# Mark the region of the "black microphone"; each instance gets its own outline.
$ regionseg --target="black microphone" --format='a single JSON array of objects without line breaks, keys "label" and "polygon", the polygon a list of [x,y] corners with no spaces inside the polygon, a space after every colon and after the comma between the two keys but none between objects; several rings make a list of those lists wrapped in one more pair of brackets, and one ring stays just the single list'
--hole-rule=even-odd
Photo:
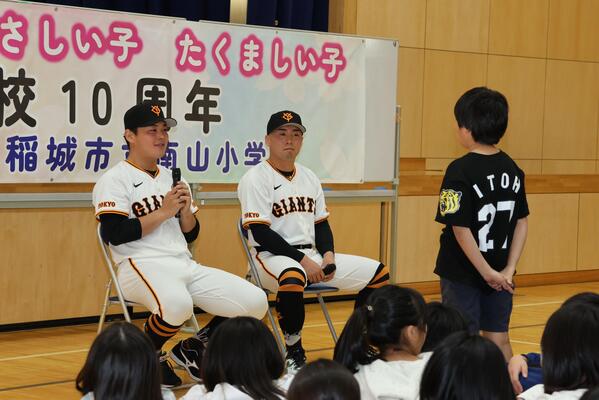
[{"label": "black microphone", "polygon": [[336,265],[334,264],[327,264],[323,269],[323,273],[326,275],[324,276],[329,275],[336,270]]},{"label": "black microphone", "polygon": [[[180,182],[181,178],[181,172],[180,168],[173,168],[172,171],[173,187],[177,185]],[[180,210],[175,216],[176,218],[180,218]]]}]

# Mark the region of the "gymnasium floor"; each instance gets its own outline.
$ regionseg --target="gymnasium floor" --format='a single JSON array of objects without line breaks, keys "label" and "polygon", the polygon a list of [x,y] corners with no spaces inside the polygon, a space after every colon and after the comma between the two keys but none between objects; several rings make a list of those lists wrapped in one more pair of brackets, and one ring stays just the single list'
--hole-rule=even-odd
[{"label": "gymnasium floor", "polygon": [[[0,399],[76,399],[80,397],[74,386],[74,380],[85,359],[87,351],[95,336],[97,324],[75,326],[4,333],[0,333]],[[511,342],[515,353],[539,351],[539,344],[544,325],[548,317],[565,299],[578,292],[587,291],[599,292],[599,282],[521,288],[517,290],[510,329]],[[307,305],[307,315],[303,338],[309,361],[322,357],[332,357],[333,342],[318,304]],[[332,302],[328,307],[339,334],[352,309],[352,302]],[[206,321],[207,316],[201,315],[199,319],[201,325]],[[439,296],[426,296],[427,300],[436,300]],[[184,394],[185,390],[176,391],[177,396]],[[166,346],[172,346],[177,341],[171,340]],[[178,338],[190,335],[180,333]],[[188,381],[183,372],[179,372],[181,376]],[[141,326],[142,320],[135,323]]]}]

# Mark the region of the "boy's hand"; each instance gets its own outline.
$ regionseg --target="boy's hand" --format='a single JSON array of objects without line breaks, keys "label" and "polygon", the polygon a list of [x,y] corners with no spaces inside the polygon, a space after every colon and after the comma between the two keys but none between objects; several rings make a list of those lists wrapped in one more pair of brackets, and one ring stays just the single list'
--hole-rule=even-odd
[{"label": "boy's hand", "polygon": [[517,395],[523,392],[523,388],[519,380],[520,373],[524,378],[528,378],[528,365],[525,358],[521,355],[514,355],[510,360],[508,364],[508,370],[511,382],[515,392]]},{"label": "boy's hand", "polygon": [[507,279],[503,274],[492,269],[491,269],[483,277],[489,286],[490,286],[497,291],[505,290],[509,292],[509,293],[513,293],[513,289],[511,283],[508,283]]},{"label": "boy's hand", "polygon": [[513,276],[515,272],[515,267],[509,266],[507,266],[500,272],[506,279],[508,283],[512,288],[513,290],[514,286],[513,281]]}]

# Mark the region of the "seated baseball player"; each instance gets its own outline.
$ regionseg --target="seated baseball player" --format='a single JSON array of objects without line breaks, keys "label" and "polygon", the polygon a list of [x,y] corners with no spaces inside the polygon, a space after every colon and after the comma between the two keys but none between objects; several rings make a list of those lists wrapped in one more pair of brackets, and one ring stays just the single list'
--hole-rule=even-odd
[{"label": "seated baseball player", "polygon": [[166,341],[177,333],[184,322],[192,316],[194,304],[216,317],[210,323],[194,336],[176,344],[169,355],[175,362],[185,368],[194,380],[200,380],[200,368],[205,342],[211,331],[224,317],[247,316],[262,318],[267,310],[267,300],[263,291],[241,278],[221,270],[201,265],[193,261],[187,245],[198,237],[200,225],[194,214],[199,210],[193,202],[189,185],[184,180],[174,183],[172,172],[156,163],[164,155],[169,139],[169,129],[177,125],[174,119],[165,117],[159,106],[147,102],[133,106],[124,115],[125,132],[124,136],[129,148],[129,156],[107,171],[97,182],[92,193],[97,218],[101,223],[102,239],[109,244],[114,261],[119,264],[118,279],[127,300],[143,304],[152,314],[145,323],[144,329],[151,339],[160,359],[164,386],[177,386],[182,382],[172,369],[162,348]]},{"label": "seated baseball player", "polygon": [[[298,369],[305,364],[305,353],[301,343],[301,333],[305,316],[303,297],[304,288],[309,283],[325,282],[330,286],[348,290],[358,290],[355,307],[361,306],[373,290],[388,283],[389,269],[378,261],[358,256],[335,253],[333,235],[327,219],[329,215],[319,179],[311,170],[295,162],[300,151],[306,130],[299,115],[291,111],[280,111],[271,116],[267,126],[265,141],[269,149],[269,158],[249,170],[239,182],[238,191],[242,212],[242,225],[249,230],[248,238],[252,247],[252,255],[259,266],[260,279],[264,286],[271,291],[277,293],[276,306],[280,326],[284,334],[287,349],[286,362],[289,369]],[[335,270],[328,265],[336,265]]]}]

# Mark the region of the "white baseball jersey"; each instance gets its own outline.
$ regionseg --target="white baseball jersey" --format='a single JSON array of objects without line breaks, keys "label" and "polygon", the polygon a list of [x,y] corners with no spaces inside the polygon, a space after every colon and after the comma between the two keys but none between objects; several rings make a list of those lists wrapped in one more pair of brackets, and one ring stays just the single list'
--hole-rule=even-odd
[{"label": "white baseball jersey", "polygon": [[[268,161],[263,161],[246,172],[240,181],[238,187],[238,196],[241,204],[242,214],[242,224],[246,227],[253,223],[260,223],[268,225],[291,245],[310,244],[315,245],[315,224],[326,219],[329,215],[320,181],[312,171],[296,162],[294,174],[288,178],[275,169]],[[255,246],[260,245],[254,240],[250,230],[249,235],[250,245]]]},{"label": "white baseball jersey", "polygon": [[[97,220],[101,214],[108,213],[124,215],[130,218],[138,218],[155,211],[160,208],[165,195],[172,187],[172,175],[171,170],[158,166],[158,173],[154,176],[128,161],[121,161],[109,170],[97,181],[93,191],[93,201]],[[119,263],[128,258],[142,259],[163,256],[191,255],[177,218],[171,217],[150,233],[137,240],[116,246],[110,245],[111,251],[115,262]],[[194,214],[198,209],[192,201],[191,210]]]}]

